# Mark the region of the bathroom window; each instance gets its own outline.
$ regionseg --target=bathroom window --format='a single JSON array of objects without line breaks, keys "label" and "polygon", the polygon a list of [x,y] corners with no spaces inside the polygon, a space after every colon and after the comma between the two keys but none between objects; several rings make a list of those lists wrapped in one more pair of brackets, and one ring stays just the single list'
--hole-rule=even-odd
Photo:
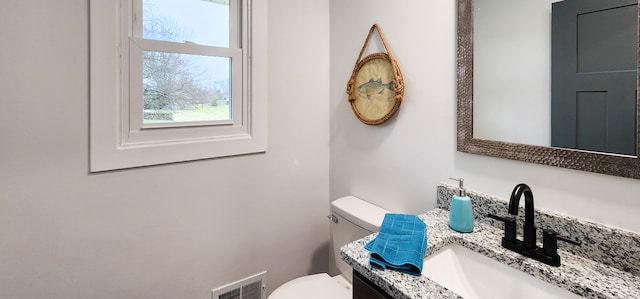
[{"label": "bathroom window", "polygon": [[90,76],[91,172],[260,152],[266,150],[266,83],[252,78],[266,78],[264,63],[261,58],[266,49],[265,37],[266,8],[262,1],[240,0],[123,0],[119,1],[91,0],[90,5]]}]

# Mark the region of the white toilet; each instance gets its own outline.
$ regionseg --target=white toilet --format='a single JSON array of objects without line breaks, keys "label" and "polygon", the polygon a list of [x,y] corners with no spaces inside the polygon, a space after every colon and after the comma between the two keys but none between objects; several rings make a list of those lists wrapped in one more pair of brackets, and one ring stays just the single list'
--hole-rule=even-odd
[{"label": "white toilet", "polygon": [[300,298],[311,299],[348,299],[352,298],[352,268],[340,259],[340,247],[370,234],[378,231],[385,215],[388,211],[352,196],[347,196],[335,200],[331,203],[330,226],[331,243],[332,249],[331,256],[340,272],[337,276],[331,277],[326,273],[304,276],[290,281],[277,288],[268,298],[273,299],[296,299]]}]

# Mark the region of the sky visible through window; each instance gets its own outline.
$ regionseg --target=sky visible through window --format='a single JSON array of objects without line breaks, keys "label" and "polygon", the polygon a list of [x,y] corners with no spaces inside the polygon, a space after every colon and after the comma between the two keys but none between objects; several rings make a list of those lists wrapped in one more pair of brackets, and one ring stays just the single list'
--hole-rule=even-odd
[{"label": "sky visible through window", "polygon": [[[178,36],[170,41],[180,42],[189,41],[199,44],[223,47],[229,47],[229,6],[202,0],[144,0],[145,9],[144,12],[144,20],[161,20],[167,22],[167,26],[174,26]],[[221,79],[228,78],[228,72],[214,72],[214,79]]]},{"label": "sky visible through window", "polygon": [[[165,18],[175,22],[184,33],[184,40],[188,40],[200,44],[210,45],[224,47],[229,47],[229,6],[202,0],[145,0],[145,14],[152,14],[149,16],[145,16],[145,19]],[[181,40],[174,40],[179,42]]]}]

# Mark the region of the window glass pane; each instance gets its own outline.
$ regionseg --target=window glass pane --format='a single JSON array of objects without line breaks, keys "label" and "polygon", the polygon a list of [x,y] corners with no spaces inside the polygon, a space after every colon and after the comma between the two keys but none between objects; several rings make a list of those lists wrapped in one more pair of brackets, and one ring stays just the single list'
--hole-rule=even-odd
[{"label": "window glass pane", "polygon": [[182,54],[151,51],[144,51],[143,58],[143,123],[204,121],[231,120],[230,66],[230,58]]},{"label": "window glass pane", "polygon": [[229,0],[143,0],[143,38],[177,42],[181,42],[188,41],[203,45],[207,45],[223,47],[229,47],[230,18]]}]

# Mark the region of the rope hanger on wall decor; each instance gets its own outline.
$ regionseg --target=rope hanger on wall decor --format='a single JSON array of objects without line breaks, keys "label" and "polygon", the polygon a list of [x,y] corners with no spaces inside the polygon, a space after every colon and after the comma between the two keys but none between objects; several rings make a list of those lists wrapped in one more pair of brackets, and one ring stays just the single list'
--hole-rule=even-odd
[{"label": "rope hanger on wall decor", "polygon": [[[404,84],[403,77],[397,62],[392,53],[385,37],[378,24],[373,24],[369,32],[360,52],[351,76],[348,82],[346,91],[352,109],[359,120],[368,125],[378,125],[383,123],[392,117],[398,110],[404,96]],[[377,30],[386,51],[386,53],[379,52],[370,54],[363,58],[362,57],[375,30]]]}]

